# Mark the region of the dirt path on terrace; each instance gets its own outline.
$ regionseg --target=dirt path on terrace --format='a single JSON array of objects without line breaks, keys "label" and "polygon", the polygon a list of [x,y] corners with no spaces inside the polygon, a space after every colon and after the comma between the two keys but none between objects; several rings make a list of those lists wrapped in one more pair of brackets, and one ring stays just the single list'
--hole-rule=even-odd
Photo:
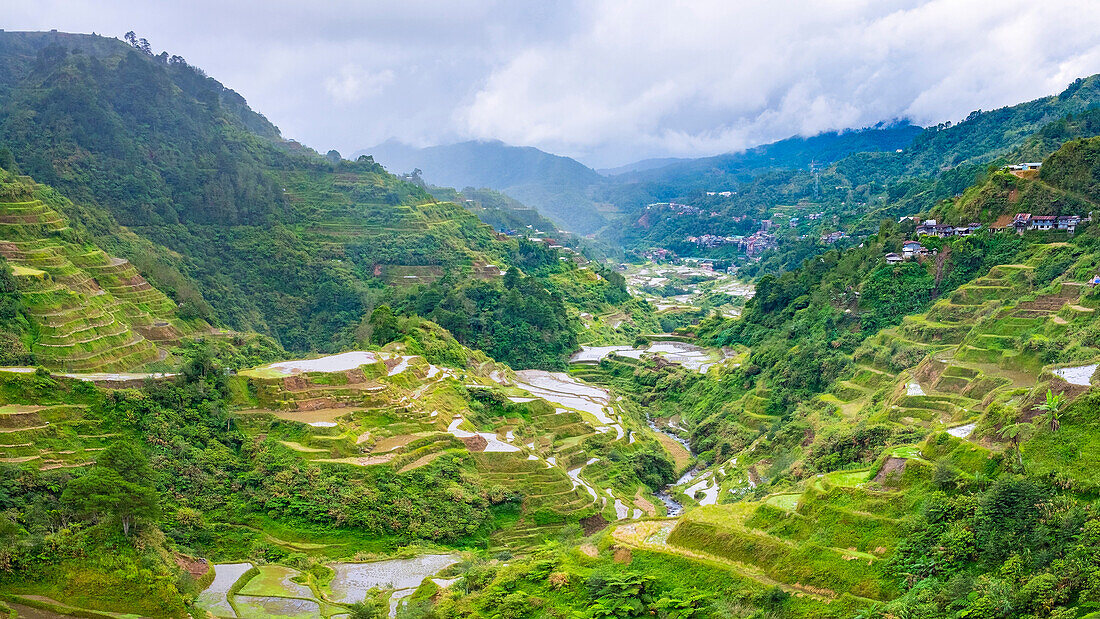
[{"label": "dirt path on terrace", "polygon": [[249,409],[237,411],[237,414],[269,414],[283,420],[298,421],[304,423],[327,422],[333,422],[360,409],[349,407],[345,408],[321,408],[307,411],[297,410],[293,411],[258,409]]},{"label": "dirt path on terrace", "polygon": [[438,452],[434,452],[421,457],[411,463],[407,464],[398,471],[398,473],[405,473],[424,466],[428,464],[444,454],[445,452],[440,451]]},{"label": "dirt path on terrace", "polygon": [[690,463],[691,455],[681,444],[672,438],[661,432],[654,432],[655,437],[670,454],[673,458],[676,471],[681,471]]},{"label": "dirt path on terrace", "polygon": [[654,505],[643,496],[642,492],[642,488],[638,488],[637,492],[633,500],[635,506],[642,510],[648,516],[652,517],[657,515],[657,511]]}]

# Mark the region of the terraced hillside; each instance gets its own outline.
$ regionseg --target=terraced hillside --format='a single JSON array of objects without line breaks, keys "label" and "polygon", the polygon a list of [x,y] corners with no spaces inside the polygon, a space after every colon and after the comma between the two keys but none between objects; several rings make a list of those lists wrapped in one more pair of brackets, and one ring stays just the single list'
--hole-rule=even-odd
[{"label": "terraced hillside", "polygon": [[[618,525],[612,537],[630,547],[688,557],[718,565],[765,585],[776,586],[795,594],[857,606],[896,599],[901,593],[893,563],[898,545],[945,467],[978,480],[1000,467],[1012,447],[1000,430],[1014,422],[1006,411],[1020,410],[1023,420],[1035,420],[1047,389],[1071,402],[1093,385],[1100,348],[1087,334],[1095,331],[1095,314],[1100,302],[1086,283],[1098,267],[1095,255],[1078,247],[1056,242],[1032,245],[1021,263],[1001,265],[936,302],[927,312],[906,317],[899,326],[883,329],[856,350],[851,370],[826,393],[798,410],[801,420],[786,435],[774,431],[780,417],[766,414],[767,390],[759,385],[726,405],[738,424],[759,437],[733,457],[710,463],[678,482],[672,493],[690,508],[677,519]],[[1031,468],[1073,477],[1080,488],[1091,487],[1097,477],[1087,470],[1097,462],[1071,440],[1097,440],[1088,420],[1073,421],[1073,435],[1042,433],[1021,448]],[[805,466],[829,467],[829,450],[847,449],[848,462],[841,470],[808,476]],[[606,379],[617,365],[638,365],[632,360],[606,360],[592,377]]]},{"label": "terraced hillside", "polygon": [[40,471],[87,466],[94,462],[99,452],[104,449],[115,434],[103,432],[99,427],[99,422],[94,415],[87,415],[87,406],[63,404],[51,406],[7,405],[0,407],[0,462],[35,468]]},{"label": "terraced hillside", "polygon": [[165,357],[168,348],[186,335],[208,328],[201,320],[182,321],[175,302],[149,284],[127,260],[110,256],[94,245],[82,240],[70,227],[62,215],[35,197],[33,181],[25,177],[9,187],[9,198],[0,203],[0,254],[10,265],[17,281],[25,316],[30,320],[22,339],[35,363],[54,369],[70,371],[98,371],[131,369]]},{"label": "terraced hillside", "polygon": [[469,458],[494,491],[523,497],[518,519],[494,536],[497,543],[514,548],[529,548],[558,533],[565,525],[587,519],[593,527],[609,521],[655,514],[658,502],[650,491],[628,475],[607,477],[608,453],[625,458],[639,449],[660,449],[650,431],[621,411],[605,390],[581,384],[563,374],[529,371],[515,372],[475,352],[464,366],[436,365],[396,344],[378,352],[360,351],[309,360],[281,362],[242,372],[233,381],[241,421],[250,433],[280,436],[281,443],[308,462],[330,466],[387,467],[400,476],[444,457]]}]

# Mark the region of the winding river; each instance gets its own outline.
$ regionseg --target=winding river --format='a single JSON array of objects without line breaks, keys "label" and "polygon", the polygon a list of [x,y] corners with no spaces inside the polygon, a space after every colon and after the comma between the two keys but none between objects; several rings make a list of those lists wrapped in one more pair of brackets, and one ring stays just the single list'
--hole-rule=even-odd
[{"label": "winding river", "polygon": [[[666,515],[671,517],[680,515],[683,511],[683,505],[672,497],[672,491],[673,487],[689,482],[697,476],[698,472],[694,466],[681,476],[677,481],[662,488],[656,495],[666,507]],[[681,445],[694,457],[695,453],[692,450],[689,442],[673,432],[658,427],[651,418],[647,418],[647,422],[649,427],[656,432],[666,435]]]}]

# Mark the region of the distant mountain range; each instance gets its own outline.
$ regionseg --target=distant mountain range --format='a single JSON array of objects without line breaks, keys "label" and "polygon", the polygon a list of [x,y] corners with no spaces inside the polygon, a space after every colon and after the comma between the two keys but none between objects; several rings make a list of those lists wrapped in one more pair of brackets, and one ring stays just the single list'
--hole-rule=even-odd
[{"label": "distant mountain range", "polygon": [[692,160],[689,158],[652,158],[634,162],[612,168],[603,168],[595,170],[600,174],[606,176],[612,176],[664,167],[669,165]]},{"label": "distant mountain range", "polygon": [[392,172],[409,172],[418,167],[427,183],[458,188],[484,187],[505,193],[536,209],[563,229],[582,234],[616,231],[615,221],[648,203],[700,195],[705,191],[733,190],[769,171],[788,175],[834,166],[853,183],[888,183],[921,177],[934,178],[958,170],[947,191],[961,190],[972,182],[974,171],[1023,144],[1028,137],[1046,125],[1069,114],[1078,114],[1100,103],[1100,77],[1078,79],[1059,94],[990,111],[977,110],[961,122],[923,128],[901,120],[868,128],[824,133],[810,137],[797,136],[740,152],[694,159],[648,159],[614,168],[594,170],[575,160],[529,147],[510,146],[498,141],[474,141],[419,149],[392,140],[354,154],[369,154]]},{"label": "distant mountain range", "polygon": [[[657,181],[675,193],[685,189],[684,179],[689,179],[689,186],[718,175],[749,174],[765,169],[802,168],[813,162],[825,165],[856,152],[892,150],[905,146],[924,130],[907,122],[853,131],[824,133],[810,138],[794,137],[739,153],[696,159],[649,159],[598,172],[571,158],[552,154],[535,148],[510,146],[499,141],[471,141],[425,148],[417,148],[393,140],[352,154],[352,159],[368,154],[394,174],[419,170],[427,182],[440,186],[488,188],[503,192],[537,209],[564,229],[583,234],[593,233],[608,223],[621,206],[632,206],[634,201],[614,189],[616,185]],[[726,188],[734,182],[732,178],[723,178],[721,188]]]},{"label": "distant mountain range", "polygon": [[403,173],[421,169],[423,178],[431,184],[463,189],[468,187],[495,189],[536,208],[563,228],[582,233],[592,232],[606,224],[606,219],[599,213],[591,196],[591,187],[603,183],[603,176],[572,158],[553,155],[532,147],[515,147],[496,141],[472,141],[420,149],[393,141],[389,141],[372,148],[355,153],[353,159],[364,154],[371,155],[392,173]]}]

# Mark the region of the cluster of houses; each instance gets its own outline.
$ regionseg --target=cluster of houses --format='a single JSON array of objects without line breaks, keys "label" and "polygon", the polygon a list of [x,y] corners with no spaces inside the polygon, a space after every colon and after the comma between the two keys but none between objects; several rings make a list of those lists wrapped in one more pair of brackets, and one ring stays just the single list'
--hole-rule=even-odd
[{"label": "cluster of houses", "polygon": [[1006,216],[1001,218],[991,226],[991,230],[995,232],[1011,229],[1021,234],[1027,231],[1045,231],[1056,230],[1074,234],[1077,226],[1082,221],[1081,217],[1074,215],[1033,215],[1029,213],[1017,213],[1011,220]]},{"label": "cluster of houses", "polygon": [[642,253],[642,256],[652,261],[657,262],[672,259],[676,257],[675,253],[665,248],[653,248]]},{"label": "cluster of houses", "polygon": [[936,254],[936,249],[930,250],[924,247],[920,242],[911,240],[903,243],[902,248],[902,254],[892,253],[887,253],[885,259],[888,264],[896,264],[908,260]]},{"label": "cluster of houses", "polygon": [[[993,232],[1000,232],[1010,229],[1022,235],[1025,231],[1063,231],[1074,235],[1077,226],[1082,222],[1082,218],[1075,215],[1033,215],[1029,213],[1018,213],[1014,216],[1004,215],[988,228]],[[968,236],[977,232],[983,228],[982,224],[975,222],[956,226],[943,224],[938,224],[936,220],[925,220],[916,227],[916,234],[943,238],[957,236]]]},{"label": "cluster of houses", "polygon": [[736,245],[739,250],[750,256],[756,256],[771,248],[775,247],[777,243],[775,236],[763,230],[759,230],[748,236],[723,236],[707,234],[699,236],[685,236],[685,242],[693,243],[701,247],[712,248],[724,245]]},{"label": "cluster of houses", "polygon": [[[572,260],[574,262],[581,265],[586,264],[588,261],[581,253],[574,249],[563,245],[553,238],[547,236],[543,236],[544,233],[530,225],[527,225],[527,231],[522,231],[504,230],[496,234],[499,239],[503,239],[508,237],[519,238],[526,238],[529,242],[538,243],[544,245],[550,249],[556,250],[565,255],[559,256],[559,260],[566,261]],[[495,265],[487,265],[491,267]]]},{"label": "cluster of houses", "polygon": [[776,240],[774,236],[762,230],[754,233],[747,237],[743,237],[738,243],[739,249],[749,256],[754,256],[764,252],[766,250],[776,246]]},{"label": "cluster of houses", "polygon": [[821,242],[828,244],[833,244],[847,236],[844,231],[836,231],[831,233],[825,234],[820,237]]},{"label": "cluster of houses", "polygon": [[968,236],[980,230],[983,226],[979,223],[971,223],[957,226],[938,224],[936,220],[927,220],[916,226],[916,231],[917,235],[932,236],[942,238],[957,236]]},{"label": "cluster of houses", "polygon": [[705,194],[707,196],[715,196],[730,197],[738,192],[730,191],[706,191]]},{"label": "cluster of houses", "polygon": [[739,243],[743,237],[737,236],[722,236],[709,234],[705,234],[701,236],[687,236],[685,240],[690,243],[694,243],[702,247],[711,248],[723,245]]},{"label": "cluster of houses", "polygon": [[[1033,215],[1029,213],[1018,213],[1014,216],[1004,215],[989,227],[991,233],[1012,230],[1020,234],[1030,231],[1061,231],[1074,234],[1077,226],[1083,221],[1090,221],[1091,217],[1083,219],[1075,215]],[[983,226],[977,222],[956,226],[939,224],[934,220],[925,220],[916,227],[917,236],[931,236],[941,238],[959,236],[968,236],[981,230]],[[907,241],[903,246],[903,254],[889,253],[884,257],[888,263],[895,264],[916,257],[928,255],[929,251],[917,241]],[[901,221],[915,218],[903,217]],[[1037,164],[1018,164],[1022,165],[1039,165]]]},{"label": "cluster of houses", "polygon": [[1021,163],[1003,166],[1001,170],[1013,172],[1036,170],[1040,169],[1041,165],[1041,162],[1028,162],[1024,163]]},{"label": "cluster of houses", "polygon": [[[709,213],[700,207],[674,202],[652,203],[646,206],[646,210],[661,209],[668,209],[679,215],[703,215]],[[709,212],[710,217],[717,216],[718,212]]]}]

